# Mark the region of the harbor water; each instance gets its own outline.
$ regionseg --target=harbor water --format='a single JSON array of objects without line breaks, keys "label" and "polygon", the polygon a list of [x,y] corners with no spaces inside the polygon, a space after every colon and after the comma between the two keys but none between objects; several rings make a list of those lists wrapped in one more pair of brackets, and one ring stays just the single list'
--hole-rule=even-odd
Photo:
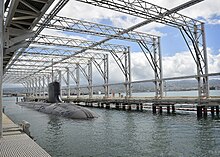
[{"label": "harbor water", "polygon": [[134,111],[122,111],[91,108],[89,108],[99,114],[99,118],[91,120],[75,120],[42,113],[28,108],[22,107],[16,104],[16,98],[12,97],[3,97],[3,104],[5,107],[5,112],[16,124],[25,119],[32,125],[30,126],[31,134],[39,145],[47,151],[52,157],[98,157],[121,156],[134,156],[153,157],[157,156],[166,157],[168,156],[173,157],[198,156],[216,157],[220,156],[220,120],[210,116],[206,119],[197,120],[195,112],[186,112],[180,111],[173,115],[168,115],[164,112],[163,115],[153,115],[151,111],[138,112]]}]

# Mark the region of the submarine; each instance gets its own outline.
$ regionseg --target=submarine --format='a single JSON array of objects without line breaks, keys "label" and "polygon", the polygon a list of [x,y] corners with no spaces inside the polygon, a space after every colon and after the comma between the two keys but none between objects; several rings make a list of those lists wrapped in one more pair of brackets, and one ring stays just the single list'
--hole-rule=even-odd
[{"label": "submarine", "polygon": [[49,95],[47,102],[30,102],[32,101],[26,102],[18,102],[19,105],[22,106],[29,108],[31,108],[40,112],[61,116],[73,119],[87,119],[98,118],[98,114],[84,107],[78,106],[72,103],[66,103],[62,102],[60,95],[60,83],[56,81],[53,82],[48,85],[48,97]]}]

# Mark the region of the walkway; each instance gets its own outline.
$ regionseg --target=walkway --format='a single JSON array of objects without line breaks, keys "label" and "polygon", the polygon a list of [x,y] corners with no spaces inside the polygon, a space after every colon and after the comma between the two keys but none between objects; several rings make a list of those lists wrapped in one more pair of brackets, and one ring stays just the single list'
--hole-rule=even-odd
[{"label": "walkway", "polygon": [[4,138],[0,139],[0,156],[3,157],[50,157],[50,155],[36,143],[27,135],[25,133],[21,132],[22,129],[15,124],[4,114],[3,115],[3,137]]}]

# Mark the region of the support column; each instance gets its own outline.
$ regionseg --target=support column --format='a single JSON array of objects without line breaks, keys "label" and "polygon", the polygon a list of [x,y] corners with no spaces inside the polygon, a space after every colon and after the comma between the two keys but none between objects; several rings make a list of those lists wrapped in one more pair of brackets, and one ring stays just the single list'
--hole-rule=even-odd
[{"label": "support column", "polygon": [[175,113],[175,105],[173,103],[172,108],[172,113]]},{"label": "support column", "polygon": [[106,103],[106,109],[110,109],[110,104],[108,103]]},{"label": "support column", "polygon": [[130,47],[128,47],[128,76],[129,74],[128,79],[129,77],[128,84],[128,89],[129,97],[133,96],[132,95],[132,88],[131,81],[132,83],[131,77],[132,79],[131,74],[131,57],[130,52],[131,54],[130,50]]},{"label": "support column", "polygon": [[167,113],[170,114],[170,106],[168,104],[167,109]]},{"label": "support column", "polygon": [[0,138],[2,138],[3,134],[2,114],[3,115],[2,113],[3,107],[2,95],[3,96],[2,92],[3,92],[2,88],[3,70],[3,45],[4,41],[3,43],[4,37],[3,33],[4,27],[4,10],[3,12],[4,8],[4,0],[1,0],[0,5]]},{"label": "support column", "polygon": [[62,99],[62,84],[61,86],[62,80],[62,71],[60,69],[58,72],[59,77],[60,89],[60,96]]},{"label": "support column", "polygon": [[77,98],[81,97],[80,96],[80,75],[79,71],[80,73],[79,64],[78,62],[76,65],[76,79],[77,93]]},{"label": "support column", "polygon": [[28,96],[32,95],[31,94],[31,84],[30,80],[27,81],[28,91]]},{"label": "support column", "polygon": [[159,106],[159,113],[162,114],[163,110],[162,106]]},{"label": "support column", "polygon": [[126,103],[122,103],[122,110],[126,110]]},{"label": "support column", "polygon": [[108,82],[109,84],[108,80],[109,82],[109,65],[108,54],[105,54],[104,57],[104,87],[105,97],[108,98],[109,96],[109,87]]},{"label": "support column", "polygon": [[39,97],[41,97],[41,77],[40,76],[38,77],[39,89],[38,87],[39,91]]},{"label": "support column", "polygon": [[155,93],[156,91],[155,96],[157,98],[162,98],[163,96],[163,82],[162,77],[163,79],[162,59],[160,45],[160,37],[156,38],[158,39],[154,38],[153,41],[154,55],[153,62],[154,68],[155,80],[154,84],[155,82]]},{"label": "support column", "polygon": [[[50,75],[48,75],[47,78],[47,87],[48,97],[49,95],[49,89],[50,79]],[[51,77],[52,79],[52,74]]]},{"label": "support column", "polygon": [[211,114],[213,118],[214,116],[214,106],[211,106]]},{"label": "support column", "polygon": [[156,105],[154,104],[152,104],[152,108],[153,114],[156,114]]},{"label": "support column", "polygon": [[202,118],[202,106],[197,106],[197,118]]},{"label": "support column", "polygon": [[158,47],[159,61],[159,69],[160,67],[159,73],[160,77],[159,86],[160,91],[159,92],[161,99],[164,95],[164,84],[162,83],[164,83],[162,79],[163,79],[163,70],[162,61],[162,57],[160,43],[160,37],[158,37],[158,44],[157,42]]},{"label": "support column", "polygon": [[115,106],[118,111],[119,109],[119,103],[116,103]]},{"label": "support column", "polygon": [[206,43],[206,39],[205,30],[204,23],[202,23],[201,26],[202,40],[203,48],[204,62],[205,66],[204,69],[205,67],[205,72],[206,76],[203,77],[203,85],[204,91],[203,91],[206,98],[210,97],[209,96],[209,89],[210,91],[209,86],[209,76],[207,75],[208,73],[208,59],[207,54]]},{"label": "support column", "polygon": [[140,108],[139,104],[136,104],[136,110],[139,111],[140,109]]},{"label": "support column", "polygon": [[219,106],[216,106],[216,116],[219,117]]},{"label": "support column", "polygon": [[125,93],[126,91],[125,95],[126,93],[126,98],[131,97],[131,71],[130,67],[131,68],[130,53],[130,49],[128,46],[128,51],[126,52],[124,52],[125,63],[124,67],[125,81],[125,91],[126,89]]},{"label": "support column", "polygon": [[204,118],[207,118],[207,114],[208,116],[207,111],[207,107],[205,107],[207,106],[203,107],[203,110],[204,114],[203,112]]},{"label": "support column", "polygon": [[65,68],[67,69],[67,98],[70,98],[70,73],[69,68]]},{"label": "support column", "polygon": [[101,103],[101,108],[104,108],[104,103]]},{"label": "support column", "polygon": [[88,79],[89,93],[89,98],[92,98],[93,94],[93,90],[92,83],[93,82],[92,79],[92,62],[93,61],[89,60],[88,65]]},{"label": "support column", "polygon": [[38,86],[37,83],[38,82],[37,78],[33,79],[35,80],[35,97],[37,97]]},{"label": "support column", "polygon": [[140,110],[143,111],[143,103],[140,103]]},{"label": "support column", "polygon": [[132,109],[131,104],[128,104],[128,110],[131,111]]},{"label": "support column", "polygon": [[45,76],[42,77],[43,81],[43,98],[45,98]]}]

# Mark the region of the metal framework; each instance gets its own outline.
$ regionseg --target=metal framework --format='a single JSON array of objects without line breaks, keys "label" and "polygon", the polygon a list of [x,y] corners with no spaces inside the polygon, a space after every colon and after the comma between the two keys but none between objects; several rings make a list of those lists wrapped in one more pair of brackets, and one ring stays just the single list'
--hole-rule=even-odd
[{"label": "metal framework", "polygon": [[[199,96],[209,96],[207,62],[204,27],[201,22],[177,13],[180,10],[202,1],[203,0],[193,0],[170,10],[163,8],[141,0],[129,1],[131,0],[109,0],[105,1],[93,0],[77,0],[82,2],[118,11],[146,19],[146,20],[127,29],[119,28],[80,20],[57,16],[57,12],[68,2],[64,0],[61,0],[48,15],[41,15],[37,22],[32,25],[36,27],[35,32],[28,33],[22,32],[27,39],[24,44],[29,45],[32,43],[36,45],[25,49],[25,47],[17,51],[15,56],[11,59],[11,54],[9,57],[11,61],[5,69],[4,81],[9,82],[22,82],[26,87],[29,92],[33,91],[35,95],[41,95],[42,91],[45,96],[45,87],[49,81],[56,79],[61,82],[65,83],[68,97],[70,94],[70,83],[72,78],[77,86],[78,92],[78,97],[80,93],[79,73],[81,72],[88,82],[88,87],[91,98],[93,93],[92,66],[95,66],[103,79],[103,84],[106,98],[109,96],[109,68],[108,55],[99,53],[99,58],[95,58],[94,51],[106,51],[113,57],[125,78],[125,92],[127,97],[131,96],[132,81],[131,78],[130,48],[126,46],[111,44],[103,44],[113,39],[126,40],[136,42],[142,50],[155,74],[154,82],[155,84],[156,98],[163,98],[163,80],[162,59],[160,49],[160,37],[139,32],[133,30],[154,21],[176,27],[180,30],[190,50],[197,65],[197,72]],[[92,41],[45,35],[39,35],[43,28],[47,28],[59,30],[98,36],[107,38],[100,41]],[[15,41],[23,41],[18,38],[12,39],[6,32],[7,38],[12,40],[5,40],[8,47],[5,52],[15,52],[18,47],[12,51],[11,47]],[[12,34],[17,32],[18,27],[14,28],[6,27]],[[19,0],[18,4],[23,6],[26,1]],[[14,7],[17,9],[15,13],[19,12],[19,8]],[[21,34],[17,35],[23,39]],[[33,10],[33,6],[28,5]],[[14,26],[13,22],[8,22]],[[19,17],[24,19],[26,17]],[[21,22],[21,20],[15,22]]]},{"label": "metal framework", "polygon": [[[174,27],[179,28],[188,46],[195,61],[197,68],[198,82],[198,86],[199,94],[200,98],[205,97],[209,97],[209,82],[208,77],[202,77],[203,74],[208,74],[207,54],[206,49],[205,32],[203,23],[199,21],[183,15],[176,12],[178,11],[202,1],[204,0],[193,0],[186,3],[170,10],[158,6],[142,0],[136,0],[132,1],[128,0],[108,0],[104,1],[98,0],[76,0],[78,1],[105,8],[125,13],[131,15],[146,19],[147,20],[135,26],[135,28],[145,25],[154,21]],[[132,26],[129,30],[133,30]]]},{"label": "metal framework", "polygon": [[[163,85],[161,80],[163,75],[162,72],[161,56],[160,47],[160,38],[157,36],[135,31],[130,31],[128,32],[124,29],[96,23],[85,21],[69,18],[59,16],[55,16],[48,24],[46,27],[52,29],[67,31],[71,32],[80,33],[99,36],[104,37],[113,38],[122,40],[126,40],[138,43],[145,55],[151,66],[153,71],[156,73],[155,76],[155,85],[156,97],[162,97],[163,95]],[[39,26],[41,26],[41,22],[39,22]],[[126,32],[124,34],[120,33],[122,32]],[[147,54],[151,55],[150,56],[149,58]],[[126,94],[129,95],[130,92]],[[131,88],[130,86],[127,88]]]}]

